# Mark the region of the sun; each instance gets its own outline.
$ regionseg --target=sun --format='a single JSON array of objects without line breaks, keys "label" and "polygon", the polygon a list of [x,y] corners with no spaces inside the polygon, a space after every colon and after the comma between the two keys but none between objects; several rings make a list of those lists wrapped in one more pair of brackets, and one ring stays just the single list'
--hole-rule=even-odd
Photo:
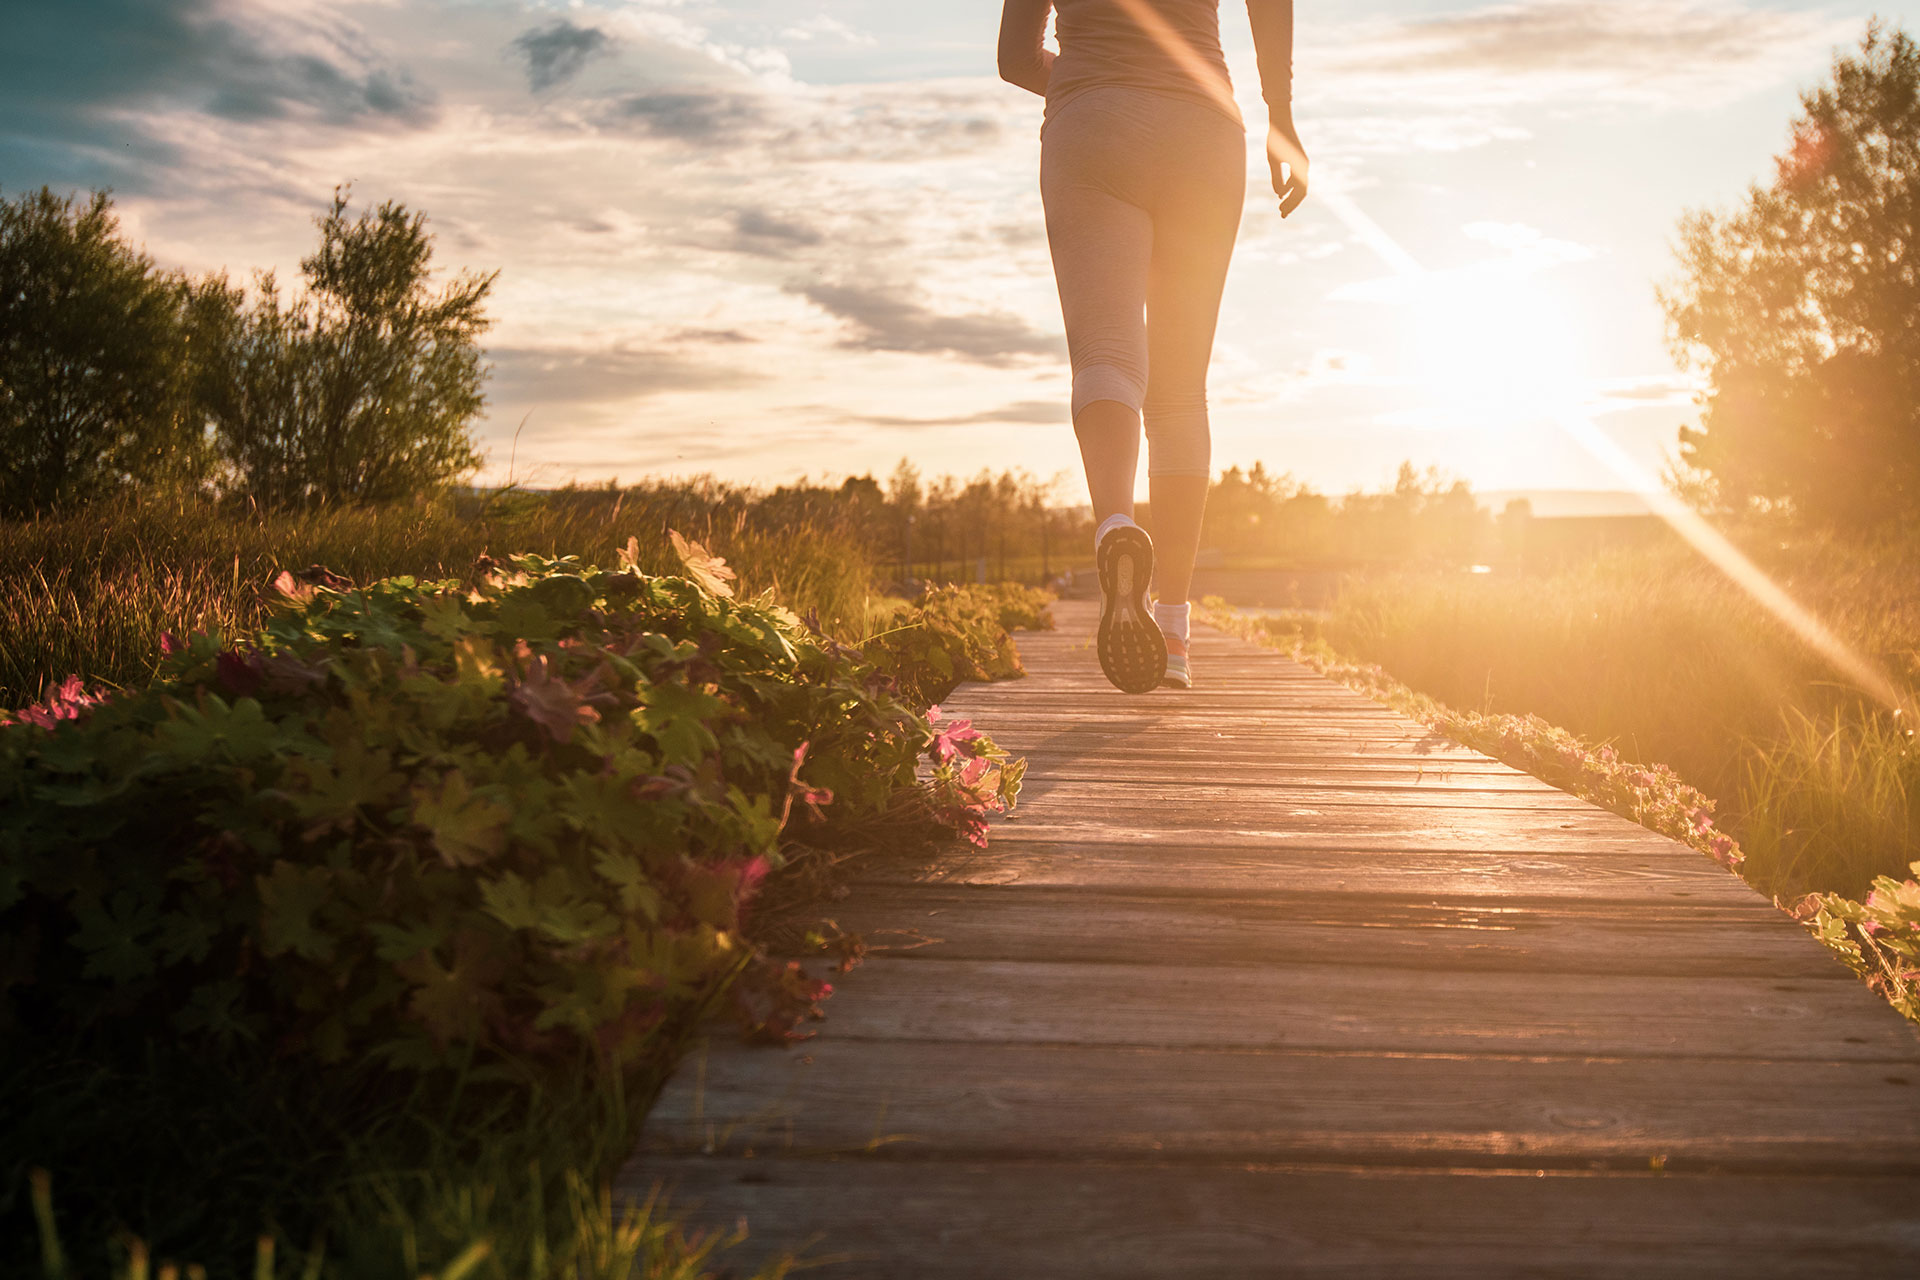
[{"label": "sun", "polygon": [[1532,424],[1579,407],[1589,396],[1593,375],[1586,342],[1576,313],[1564,294],[1519,264],[1498,263],[1429,274],[1403,281],[1407,288],[1402,324],[1402,368],[1407,382],[1434,416],[1447,422],[1493,430]]}]

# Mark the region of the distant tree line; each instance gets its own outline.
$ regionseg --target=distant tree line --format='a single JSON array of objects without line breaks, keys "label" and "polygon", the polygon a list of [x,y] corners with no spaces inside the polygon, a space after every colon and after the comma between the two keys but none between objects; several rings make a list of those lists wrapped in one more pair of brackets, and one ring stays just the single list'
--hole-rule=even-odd
[{"label": "distant tree line", "polygon": [[[831,528],[850,535],[895,582],[986,579],[1039,581],[1091,565],[1093,522],[1089,507],[1069,504],[1073,489],[1063,476],[1044,481],[1020,469],[927,479],[905,458],[883,482],[868,474],[822,483],[802,481],[770,489],[728,485],[708,479],[577,486],[541,493],[501,494],[498,503],[541,502],[596,510],[598,518],[617,523],[624,511],[702,536],[715,527],[762,529]],[[1212,484],[1201,546],[1232,564],[1256,563],[1301,568],[1349,568],[1416,563],[1461,567],[1483,560],[1519,560],[1528,540],[1526,502],[1519,499],[1497,518],[1479,504],[1466,482],[1403,463],[1392,487],[1331,497],[1258,464],[1229,468]],[[1136,515],[1151,530],[1151,507],[1142,503]]]},{"label": "distant tree line", "polygon": [[220,274],[198,279],[163,269],[121,237],[108,193],[63,197],[43,188],[0,203],[0,516],[29,516],[124,492],[210,490],[277,507],[394,500],[455,480],[479,466],[471,433],[487,373],[477,339],[489,324],[483,308],[496,276],[464,274],[438,290],[430,284],[432,243],[424,216],[391,201],[352,218],[346,189],[336,190],[314,253],[301,262],[302,292],[285,298],[272,273],[259,273],[250,292]]},{"label": "distant tree line", "polygon": [[1480,506],[1466,481],[1445,477],[1437,469],[1418,470],[1409,462],[1401,463],[1393,486],[1377,491],[1354,491],[1336,499],[1320,493],[1286,474],[1273,475],[1258,461],[1250,469],[1228,468],[1210,488],[1201,544],[1232,556],[1277,559],[1304,567],[1418,561],[1465,565],[1485,555],[1495,527],[1492,515]]}]

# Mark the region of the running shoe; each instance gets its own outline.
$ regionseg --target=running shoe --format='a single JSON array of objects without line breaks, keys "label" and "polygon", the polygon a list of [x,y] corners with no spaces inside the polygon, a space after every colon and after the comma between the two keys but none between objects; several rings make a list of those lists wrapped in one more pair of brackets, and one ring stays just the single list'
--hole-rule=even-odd
[{"label": "running shoe", "polygon": [[1171,635],[1165,635],[1166,658],[1165,672],[1160,682],[1162,687],[1192,689],[1192,683],[1188,643]]},{"label": "running shoe", "polygon": [[1103,672],[1116,687],[1128,693],[1142,693],[1156,689],[1167,669],[1166,641],[1153,618],[1147,596],[1153,565],[1153,547],[1147,532],[1134,525],[1121,525],[1108,532],[1097,548],[1096,563],[1102,594],[1102,607],[1097,636],[1097,652]]}]

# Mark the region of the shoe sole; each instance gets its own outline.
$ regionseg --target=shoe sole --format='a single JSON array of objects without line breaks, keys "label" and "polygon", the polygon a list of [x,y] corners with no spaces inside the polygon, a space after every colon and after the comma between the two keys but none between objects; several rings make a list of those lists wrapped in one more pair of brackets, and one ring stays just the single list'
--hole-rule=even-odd
[{"label": "shoe sole", "polygon": [[1153,567],[1152,541],[1142,529],[1123,526],[1107,534],[1098,547],[1097,569],[1102,592],[1102,608],[1096,644],[1100,664],[1109,681],[1124,692],[1145,693],[1158,687],[1167,667],[1164,637],[1152,617],[1147,595]]}]

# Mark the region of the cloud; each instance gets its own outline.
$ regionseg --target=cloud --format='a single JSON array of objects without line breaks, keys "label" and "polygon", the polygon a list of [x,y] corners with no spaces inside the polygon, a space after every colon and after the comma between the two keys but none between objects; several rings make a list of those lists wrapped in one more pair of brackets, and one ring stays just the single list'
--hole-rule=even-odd
[{"label": "cloud", "polygon": [[788,27],[782,33],[783,38],[800,43],[819,41],[857,47],[875,46],[878,42],[873,35],[856,30],[840,20],[822,14]]},{"label": "cloud", "polygon": [[286,120],[308,127],[345,127],[376,120],[386,129],[424,126],[436,116],[437,98],[405,68],[385,56],[359,26],[335,14],[250,10],[222,0],[185,0],[163,5],[140,0],[64,0],[58,4],[18,4],[7,7],[7,36],[0,46],[0,163],[11,167],[25,157],[46,179],[143,187],[149,168],[166,166],[178,153],[145,127],[156,112],[181,111],[244,125]]},{"label": "cloud", "polygon": [[900,287],[797,283],[786,288],[849,324],[851,332],[841,345],[864,350],[954,355],[987,366],[1006,366],[1022,357],[1059,356],[1065,352],[1064,338],[1039,332],[1018,317],[1005,312],[947,315],[936,312],[916,300],[910,292]]},{"label": "cloud", "polygon": [[740,252],[784,257],[795,249],[819,245],[826,238],[819,230],[804,223],[775,215],[758,208],[744,208],[735,211],[732,218],[735,233],[731,247]]},{"label": "cloud", "polygon": [[756,343],[758,339],[738,329],[730,328],[683,328],[671,335],[672,340],[677,342],[716,345],[746,345]]},{"label": "cloud", "polygon": [[1607,414],[1654,407],[1680,407],[1693,405],[1706,380],[1696,374],[1664,372],[1602,380],[1596,383],[1588,409],[1595,414]]},{"label": "cloud", "polygon": [[860,424],[893,428],[929,428],[1000,424],[1067,425],[1070,421],[1069,404],[1063,399],[1050,400],[1026,400],[1014,402],[992,409],[966,415],[943,417],[918,417],[879,415],[856,415],[846,419]]},{"label": "cloud", "polygon": [[1761,7],[1734,0],[1526,0],[1482,8],[1350,25],[1336,45],[1313,56],[1326,58],[1328,89],[1344,98],[1379,102],[1436,101],[1459,109],[1473,103],[1563,101],[1694,106],[1717,104],[1780,81],[1820,56],[1853,28],[1822,13]]},{"label": "cloud", "polygon": [[1505,73],[1580,70],[1629,70],[1637,74],[1666,74],[1676,70],[1695,71],[1704,64],[1753,61],[1769,56],[1783,34],[1796,38],[1809,30],[1804,16],[1756,10],[1734,3],[1674,3],[1668,0],[1539,0],[1465,12],[1446,13],[1405,22],[1396,38],[1371,61],[1372,69],[1392,71],[1444,70]]},{"label": "cloud", "polygon": [[614,120],[635,125],[653,137],[701,144],[738,143],[763,130],[770,117],[765,104],[757,93],[700,89],[654,91],[625,97],[614,104]]},{"label": "cloud", "polygon": [[1542,267],[1588,260],[1594,257],[1596,252],[1592,247],[1574,242],[1555,239],[1526,224],[1480,221],[1465,225],[1461,231],[1469,238],[1504,251],[1517,266]]},{"label": "cloud", "polygon": [[528,30],[515,39],[512,47],[526,61],[530,90],[540,92],[570,80],[595,56],[610,53],[613,40],[599,28],[577,26],[563,18],[546,25]]},{"label": "cloud", "polygon": [[598,404],[633,400],[674,392],[741,388],[763,381],[765,376],[755,371],[701,362],[669,350],[617,348],[595,350],[524,347],[495,347],[487,350],[494,369],[488,388],[489,401],[501,406]]}]

